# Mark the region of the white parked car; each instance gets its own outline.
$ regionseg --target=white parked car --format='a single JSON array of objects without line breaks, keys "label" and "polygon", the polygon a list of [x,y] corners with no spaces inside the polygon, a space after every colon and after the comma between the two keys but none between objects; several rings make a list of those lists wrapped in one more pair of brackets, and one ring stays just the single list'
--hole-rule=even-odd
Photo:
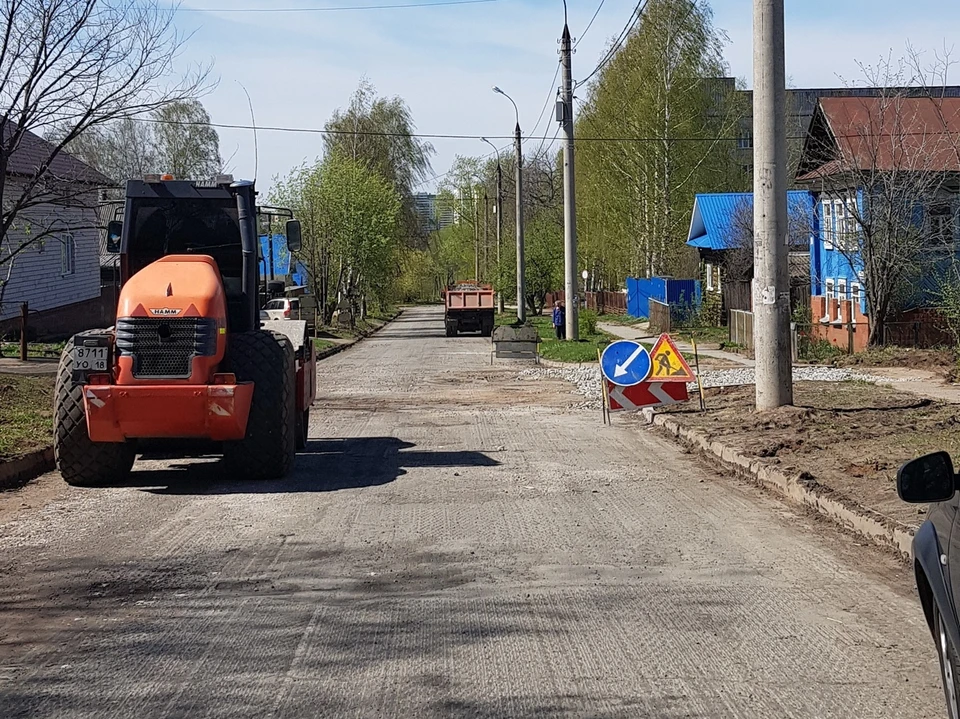
[{"label": "white parked car", "polygon": [[262,320],[281,320],[298,319],[300,314],[300,305],[299,298],[279,298],[268,301],[260,314]]},{"label": "white parked car", "polygon": [[304,295],[296,297],[271,299],[260,311],[260,321],[293,320],[303,320],[307,322],[308,331],[313,331],[316,317],[316,303],[312,295]]}]

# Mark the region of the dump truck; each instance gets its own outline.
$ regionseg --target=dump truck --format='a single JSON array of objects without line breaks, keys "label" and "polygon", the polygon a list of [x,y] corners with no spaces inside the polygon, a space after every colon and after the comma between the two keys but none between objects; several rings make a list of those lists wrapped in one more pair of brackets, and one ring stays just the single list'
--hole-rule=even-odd
[{"label": "dump truck", "polygon": [[[81,332],[67,342],[60,360],[55,392],[54,447],[57,466],[66,483],[81,486],[101,486],[121,482],[131,469],[139,446],[147,445],[175,452],[198,443],[223,456],[225,466],[232,477],[255,480],[281,478],[293,468],[296,451],[306,445],[310,408],[316,393],[316,355],[303,321],[262,322],[260,318],[256,192],[252,182],[223,177],[207,182],[178,181],[167,175],[127,181],[122,220],[110,221],[106,233],[107,251],[119,254],[121,284],[115,325],[110,329]],[[300,247],[300,225],[295,219],[287,221],[286,231],[291,250]]]},{"label": "dump truck", "polygon": [[461,282],[447,288],[444,292],[446,337],[454,337],[460,332],[480,332],[482,336],[488,337],[492,334],[495,322],[494,291],[492,285],[475,282]]}]

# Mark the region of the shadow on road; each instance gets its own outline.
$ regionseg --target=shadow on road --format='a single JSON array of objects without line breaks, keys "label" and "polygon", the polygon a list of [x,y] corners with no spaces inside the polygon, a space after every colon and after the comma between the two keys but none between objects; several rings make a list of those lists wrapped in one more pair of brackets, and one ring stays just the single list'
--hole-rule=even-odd
[{"label": "shadow on road", "polygon": [[163,469],[135,469],[121,487],[141,487],[150,492],[160,494],[227,494],[325,492],[382,485],[392,482],[412,468],[433,467],[492,467],[500,464],[481,452],[469,451],[413,451],[414,444],[392,437],[360,437],[352,438],[310,440],[302,452],[298,453],[294,473],[281,480],[251,482],[232,479],[220,461],[173,464]]},{"label": "shadow on road", "polygon": [[[108,558],[80,553],[25,564],[18,573],[0,578],[0,665],[7,672],[0,698],[0,715],[7,718],[201,716],[217,719],[260,717],[416,716],[424,719],[517,717],[672,718],[691,717],[685,696],[672,696],[669,685],[644,693],[599,677],[572,681],[521,667],[524,660],[536,662],[544,642],[552,649],[549,659],[564,667],[588,649],[571,638],[586,636],[582,616],[538,595],[516,591],[490,592],[472,553],[424,551],[409,547],[318,548],[314,540],[276,542],[198,551],[196,547],[155,558],[131,546],[131,554]],[[384,703],[396,708],[383,714]]]}]

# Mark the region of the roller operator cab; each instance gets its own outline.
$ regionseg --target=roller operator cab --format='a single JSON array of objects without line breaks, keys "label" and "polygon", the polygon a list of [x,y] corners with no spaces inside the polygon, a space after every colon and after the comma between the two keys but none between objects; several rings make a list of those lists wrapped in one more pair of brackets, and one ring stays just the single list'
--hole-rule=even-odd
[{"label": "roller operator cab", "polygon": [[[160,439],[175,448],[180,440],[205,440],[216,444],[230,473],[238,478],[265,479],[283,477],[293,466],[296,450],[305,445],[310,407],[316,394],[315,353],[303,322],[261,322],[255,192],[252,182],[226,180],[204,183],[155,178],[128,181],[122,222],[111,222],[107,231],[108,250],[120,253],[121,286],[115,327],[75,335],[66,345],[60,363],[56,389],[54,447],[58,469],[70,485],[101,485],[119,482],[131,469],[139,441]],[[300,225],[293,219],[287,225],[288,244],[293,251],[299,248]]]}]

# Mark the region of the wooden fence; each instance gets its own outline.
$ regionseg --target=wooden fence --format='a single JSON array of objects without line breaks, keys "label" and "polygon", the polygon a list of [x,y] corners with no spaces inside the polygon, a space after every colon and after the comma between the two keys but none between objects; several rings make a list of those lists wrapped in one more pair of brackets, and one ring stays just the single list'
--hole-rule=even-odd
[{"label": "wooden fence", "polygon": [[[752,311],[752,283],[748,281],[725,281],[722,286],[723,308],[729,311]],[[791,278],[790,295],[791,312],[795,312],[799,307],[809,310],[811,303],[810,282]]]},{"label": "wooden fence", "polygon": [[650,330],[654,332],[668,333],[672,330],[671,311],[670,305],[650,298],[649,303],[649,324]]},{"label": "wooden fence", "polygon": [[748,311],[738,310],[730,310],[728,323],[730,340],[733,343],[747,349],[753,349],[753,313]]},{"label": "wooden fence", "polygon": [[[586,292],[586,309],[596,310],[599,314],[627,314],[627,297],[625,293],[608,291]],[[565,303],[565,294],[563,290],[547,293],[545,304],[546,309],[552,308],[554,302],[558,300]]]}]

